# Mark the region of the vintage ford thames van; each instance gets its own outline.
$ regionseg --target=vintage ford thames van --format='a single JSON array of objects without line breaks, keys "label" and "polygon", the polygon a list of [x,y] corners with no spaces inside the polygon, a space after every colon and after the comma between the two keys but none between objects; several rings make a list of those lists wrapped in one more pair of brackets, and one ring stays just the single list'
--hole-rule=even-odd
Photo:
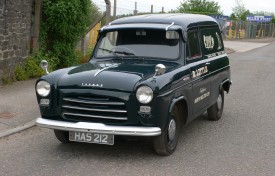
[{"label": "vintage ford thames van", "polygon": [[[41,117],[37,119],[37,125],[39,126],[53,129],[58,140],[65,143],[72,141],[114,145],[114,136],[138,136],[151,137],[156,153],[163,155],[169,155],[176,149],[181,126],[185,125],[206,111],[210,120],[219,120],[222,116],[224,104],[224,92],[229,92],[231,83],[229,59],[224,50],[223,40],[217,22],[211,17],[202,15],[182,14],[160,14],[158,15],[143,15],[119,19],[100,29],[99,38],[89,62],[85,64],[55,71],[40,78],[36,84],[37,98],[41,113]],[[47,62],[42,60],[42,67],[47,68]]]}]

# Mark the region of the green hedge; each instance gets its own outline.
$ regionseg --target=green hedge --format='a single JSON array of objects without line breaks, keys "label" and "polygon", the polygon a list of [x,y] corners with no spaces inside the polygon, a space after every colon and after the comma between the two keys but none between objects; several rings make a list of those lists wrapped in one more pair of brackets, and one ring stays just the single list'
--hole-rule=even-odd
[{"label": "green hedge", "polygon": [[41,45],[41,53],[48,56],[45,57],[53,58],[54,62],[49,61],[51,66],[52,64],[53,69],[57,69],[74,65],[79,64],[79,60],[75,53],[75,48],[79,40],[83,37],[87,27],[91,24],[93,19],[92,16],[96,11],[98,13],[97,7],[89,0],[48,0],[43,2],[42,20],[41,27],[40,37]]}]

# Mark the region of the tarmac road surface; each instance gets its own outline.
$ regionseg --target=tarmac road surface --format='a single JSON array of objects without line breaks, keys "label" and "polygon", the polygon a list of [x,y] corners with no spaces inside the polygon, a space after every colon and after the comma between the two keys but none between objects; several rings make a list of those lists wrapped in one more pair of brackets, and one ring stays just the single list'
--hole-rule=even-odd
[{"label": "tarmac road surface", "polygon": [[216,122],[211,122],[206,120],[204,115],[195,120],[182,130],[177,149],[173,155],[166,157],[156,156],[152,149],[151,143],[146,140],[130,141],[120,140],[116,141],[114,146],[78,143],[73,143],[69,145],[59,143],[55,138],[51,130],[35,127],[20,133],[0,139],[0,176],[27,175],[70,175],[74,176],[79,175],[108,175],[112,176],[117,175],[152,175],[217,176],[227,175],[228,176],[244,175],[251,176],[273,176],[275,173],[275,110],[274,106],[275,98],[275,41],[269,45],[251,51],[240,53],[234,53],[230,55],[231,70],[233,83],[229,94],[226,94],[224,112],[222,119]]}]

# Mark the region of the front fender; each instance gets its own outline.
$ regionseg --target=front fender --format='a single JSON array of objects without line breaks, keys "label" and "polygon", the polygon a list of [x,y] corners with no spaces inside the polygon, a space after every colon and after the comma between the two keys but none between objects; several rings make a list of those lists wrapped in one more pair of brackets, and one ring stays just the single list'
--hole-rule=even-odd
[{"label": "front fender", "polygon": [[170,102],[169,113],[171,113],[173,108],[176,103],[182,100],[186,101],[186,98],[183,96],[182,96],[172,99],[171,104]]}]

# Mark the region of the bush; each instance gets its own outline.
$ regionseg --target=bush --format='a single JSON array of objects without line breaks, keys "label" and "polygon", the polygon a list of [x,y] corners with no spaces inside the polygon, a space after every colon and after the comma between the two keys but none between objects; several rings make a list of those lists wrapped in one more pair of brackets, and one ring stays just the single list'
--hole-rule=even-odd
[{"label": "bush", "polygon": [[15,71],[14,75],[15,73],[15,79],[18,81],[23,81],[28,79],[28,76],[25,70],[22,65],[18,65],[20,64],[16,65],[15,69],[14,73]]},{"label": "bush", "polygon": [[33,57],[29,57],[26,61],[24,68],[24,72],[25,71],[27,76],[29,77],[27,78],[36,78],[42,76],[44,73],[44,71],[40,68],[38,63],[35,61]]},{"label": "bush", "polygon": [[87,63],[89,61],[93,51],[94,47],[90,47],[88,48],[87,48],[85,57],[81,52],[80,50],[76,50],[75,53],[76,56],[78,61],[80,62],[78,63]]},{"label": "bush", "polygon": [[3,84],[4,85],[8,85],[12,83],[14,81],[8,77],[3,76],[2,78],[1,76],[1,80]]},{"label": "bush", "polygon": [[17,64],[15,67],[14,72],[14,76],[15,80],[20,81],[26,80],[30,78],[37,78],[43,75],[44,73],[44,71],[40,68],[39,64],[40,62],[40,58],[41,60],[44,58],[38,57],[41,55],[36,55],[32,56],[29,56],[25,61],[23,64]]},{"label": "bush", "polygon": [[33,58],[38,66],[42,60],[44,60],[48,61],[49,65],[49,66],[48,70],[51,71],[53,71],[59,69],[58,67],[59,61],[59,59],[53,55],[53,54],[49,52],[44,54],[41,52],[36,53],[33,57]]},{"label": "bush", "polygon": [[71,66],[79,63],[78,58],[75,53],[75,48],[77,43],[84,35],[87,28],[91,23],[92,12],[96,12],[99,13],[97,7],[89,0],[48,0],[43,2],[42,19],[40,37],[42,49],[42,53],[48,57],[54,59],[55,68],[61,68]]},{"label": "bush", "polygon": [[[32,55],[27,58],[26,59],[24,63],[17,63],[14,67],[10,67],[9,70],[6,70],[0,80],[4,85],[10,84],[15,81],[22,81],[26,80],[30,78],[36,78],[40,77],[45,74],[45,71],[41,68],[40,67],[40,62],[43,60],[47,60],[49,64],[49,68],[48,69],[50,72],[55,70],[59,68],[58,67],[59,59],[49,52],[45,54],[41,53],[43,52],[39,52],[37,53]],[[76,59],[78,62],[79,64],[79,59]]]}]

